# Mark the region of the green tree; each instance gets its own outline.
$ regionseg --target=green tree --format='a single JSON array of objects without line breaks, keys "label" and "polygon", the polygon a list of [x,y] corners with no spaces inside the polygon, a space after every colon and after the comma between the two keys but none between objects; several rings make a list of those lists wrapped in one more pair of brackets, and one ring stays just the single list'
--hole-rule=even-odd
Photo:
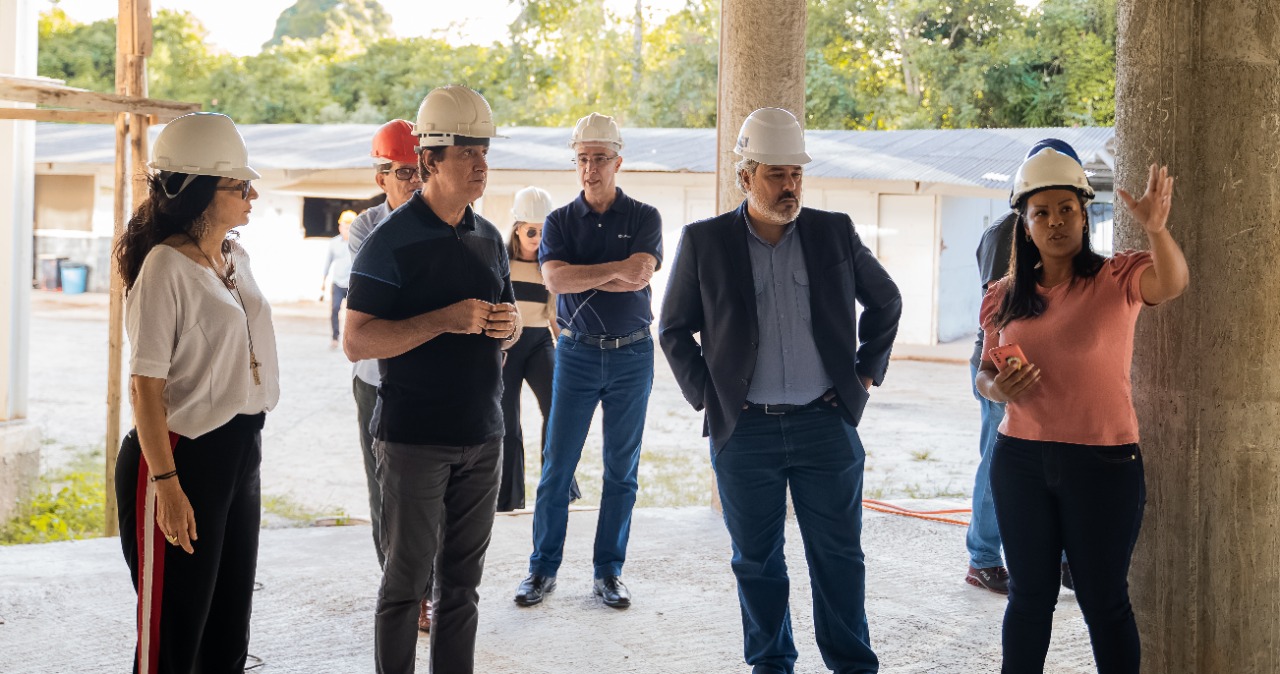
[{"label": "green tree", "polygon": [[286,38],[305,40],[329,37],[354,48],[372,41],[392,35],[392,18],[377,0],[297,0],[294,4],[284,10],[278,18],[273,38],[263,45],[264,50],[283,44]]},{"label": "green tree", "polygon": [[638,88],[633,97],[630,123],[636,126],[687,128],[703,128],[716,126],[716,97],[713,93],[718,87],[719,0],[688,0],[684,8],[666,18],[664,22],[647,33],[644,40],[644,67]]},{"label": "green tree", "polygon": [[66,81],[67,85],[103,92],[111,92],[115,89],[116,23],[113,18],[82,25],[70,20],[62,9],[55,4],[52,8],[40,13],[38,21],[38,46],[37,71],[39,75]]}]

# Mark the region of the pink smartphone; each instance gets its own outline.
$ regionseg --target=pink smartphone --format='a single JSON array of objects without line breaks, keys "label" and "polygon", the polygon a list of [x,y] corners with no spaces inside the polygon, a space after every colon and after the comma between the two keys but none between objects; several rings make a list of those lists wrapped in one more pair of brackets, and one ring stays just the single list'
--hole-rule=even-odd
[{"label": "pink smartphone", "polygon": [[1028,362],[1019,345],[1015,344],[1008,344],[990,349],[988,353],[991,359],[997,367],[998,371],[1003,373],[1008,368],[1016,369]]}]

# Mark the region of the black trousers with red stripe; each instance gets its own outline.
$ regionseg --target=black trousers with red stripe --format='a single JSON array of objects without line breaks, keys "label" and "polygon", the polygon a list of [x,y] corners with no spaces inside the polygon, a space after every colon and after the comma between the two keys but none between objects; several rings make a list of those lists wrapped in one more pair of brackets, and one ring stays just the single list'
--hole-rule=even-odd
[{"label": "black trousers with red stripe", "polygon": [[260,528],[260,501],[261,430],[266,414],[236,416],[225,425],[193,440],[170,434],[178,478],[194,512],[198,539],[193,542],[194,555],[167,543],[155,522],[155,491],[134,429],[122,441],[116,469],[116,486],[122,548],[138,594],[138,635],[134,670],[135,674],[242,674],[246,660]]}]

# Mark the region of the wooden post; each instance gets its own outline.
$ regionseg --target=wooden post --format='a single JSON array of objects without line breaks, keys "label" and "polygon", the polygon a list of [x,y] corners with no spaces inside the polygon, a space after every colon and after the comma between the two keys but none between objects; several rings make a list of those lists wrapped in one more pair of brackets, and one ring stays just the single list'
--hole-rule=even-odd
[{"label": "wooden post", "polygon": [[[114,479],[116,452],[121,436],[123,317],[123,286],[114,256],[111,265],[110,301],[108,335],[107,429],[105,438],[106,470],[106,489],[105,530],[108,535],[118,535]],[[137,208],[147,196],[146,177],[148,115],[130,113],[126,123],[124,114],[117,116],[115,222],[114,241],[118,241],[123,232],[129,212]],[[116,86],[118,95],[144,98],[147,94],[146,58],[151,54],[152,40],[150,0],[119,0],[117,43]],[[132,181],[132,208],[127,208],[123,192]],[[127,131],[131,160],[126,164],[124,142]]]}]

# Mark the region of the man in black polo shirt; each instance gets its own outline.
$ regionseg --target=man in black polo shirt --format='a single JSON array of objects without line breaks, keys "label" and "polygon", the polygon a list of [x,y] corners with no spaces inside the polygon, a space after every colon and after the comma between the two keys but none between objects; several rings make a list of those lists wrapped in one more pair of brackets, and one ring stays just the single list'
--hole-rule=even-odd
[{"label": "man in black polo shirt", "polygon": [[378,674],[414,672],[419,599],[427,592],[433,559],[437,565],[436,625],[431,633],[430,659],[434,672],[473,672],[479,583],[492,527],[499,478],[503,419],[500,408],[502,347],[518,336],[519,326],[503,237],[491,223],[474,213],[469,205],[484,194],[489,139],[496,136],[489,106],[479,94],[459,85],[432,90],[422,102],[415,127],[423,189],[395,211],[366,239],[353,265],[344,348],[350,360],[378,358],[382,377],[373,422],[377,459],[376,476],[382,491],[383,545],[386,558],[375,620],[375,661]]},{"label": "man in black polo shirt", "polygon": [[543,470],[537,491],[533,529],[534,547],[527,578],[518,586],[515,602],[525,607],[538,603],[555,588],[555,577],[562,560],[567,524],[570,487],[597,404],[603,409],[604,482],[594,547],[594,591],[609,606],[622,609],[630,605],[630,593],[620,580],[638,484],[637,477],[643,427],[653,376],[653,343],[648,329],[652,320],[650,280],[662,257],[660,216],[654,208],[630,198],[615,186],[622,144],[618,126],[611,117],[594,113],[578,121],[571,142],[583,191],[577,199],[547,216],[539,256],[547,288],[558,295],[558,321],[561,331],[556,350],[556,364]]}]

